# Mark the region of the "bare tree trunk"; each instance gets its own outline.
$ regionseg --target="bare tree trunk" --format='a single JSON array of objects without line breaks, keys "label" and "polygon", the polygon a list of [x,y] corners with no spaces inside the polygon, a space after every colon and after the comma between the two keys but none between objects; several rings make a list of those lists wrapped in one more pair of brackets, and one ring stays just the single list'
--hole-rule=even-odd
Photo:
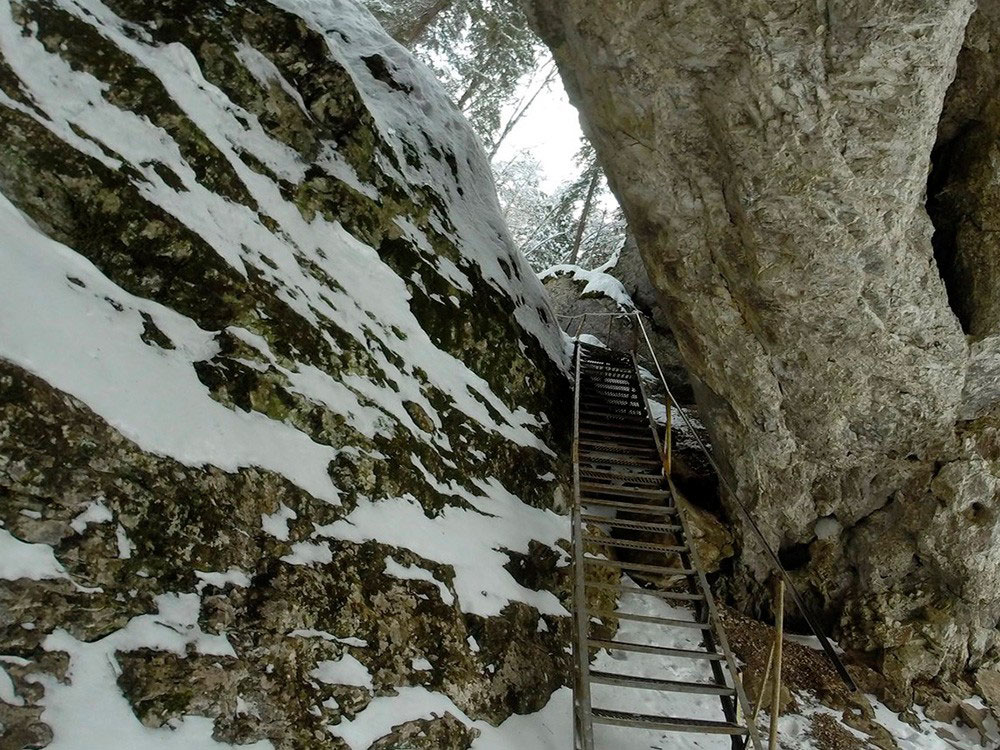
[{"label": "bare tree trunk", "polygon": [[390,32],[403,45],[411,47],[421,40],[429,27],[440,14],[452,4],[454,0],[433,0],[416,14],[416,18],[410,23],[406,25],[399,25]]},{"label": "bare tree trunk", "polygon": [[570,264],[576,264],[578,261],[579,254],[586,225],[591,209],[594,195],[598,184],[601,172],[595,163],[593,170],[593,174],[589,184],[582,211],[579,221],[570,258]]},{"label": "bare tree trunk", "polygon": [[533,104],[542,91],[545,90],[555,77],[557,70],[554,65],[553,67],[540,86],[521,108],[517,110],[506,124],[491,148],[488,159],[492,162],[505,139],[523,117]]},{"label": "bare tree trunk", "polygon": [[460,97],[457,102],[458,107],[464,112],[466,105],[472,97],[478,90],[484,81],[484,77],[478,73]]}]

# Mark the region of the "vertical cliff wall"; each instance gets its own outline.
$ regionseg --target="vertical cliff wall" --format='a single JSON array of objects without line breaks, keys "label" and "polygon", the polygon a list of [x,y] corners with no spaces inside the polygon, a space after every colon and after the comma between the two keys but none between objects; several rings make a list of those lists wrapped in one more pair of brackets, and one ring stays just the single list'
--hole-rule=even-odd
[{"label": "vertical cliff wall", "polygon": [[[931,154],[973,3],[963,0],[834,4],[535,0],[535,23],[550,47],[627,216],[697,392],[700,407],[726,471],[828,622],[849,645],[883,653],[885,668],[905,686],[910,678],[997,660],[998,603],[995,425],[989,419],[996,393],[981,361],[976,374],[979,422],[970,423],[964,401],[970,354],[933,253],[931,222],[924,207]],[[746,538],[736,591],[748,607],[760,606],[767,560]],[[979,269],[982,285],[993,285],[991,271]],[[959,261],[979,268],[974,251]]]},{"label": "vertical cliff wall", "polygon": [[563,343],[538,281],[516,253],[502,224],[486,161],[473,133],[427,73],[350,0],[251,0],[237,3],[112,0],[0,0],[0,619],[0,729],[5,747],[195,749],[235,743],[257,748],[469,747],[507,747],[551,732],[545,713],[528,725],[508,716],[541,710],[564,681],[566,624],[559,595],[564,519],[556,514],[565,477]]}]

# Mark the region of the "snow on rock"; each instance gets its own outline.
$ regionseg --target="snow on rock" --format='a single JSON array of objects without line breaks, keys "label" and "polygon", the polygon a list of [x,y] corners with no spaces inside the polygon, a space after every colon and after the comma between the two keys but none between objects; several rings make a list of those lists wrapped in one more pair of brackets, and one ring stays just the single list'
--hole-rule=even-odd
[{"label": "snow on rock", "polygon": [[636,310],[636,305],[620,281],[602,270],[587,270],[577,265],[561,264],[550,267],[539,274],[539,279],[543,281],[547,279],[565,276],[584,286],[579,297],[593,296],[598,297],[602,296],[613,300],[622,312],[632,312]]},{"label": "snow on rock", "polygon": [[31,544],[18,539],[5,529],[0,528],[0,579],[10,581],[21,579],[39,580],[55,578],[68,578],[66,571],[56,558],[51,547],[44,544]]},{"label": "snow on rock", "polygon": [[434,747],[554,747],[565,709],[566,640],[564,518],[552,511],[565,503],[566,347],[541,285],[511,244],[498,209],[487,160],[470,128],[430,75],[352,0],[214,0],[178,8],[166,0],[0,0],[0,351],[0,575],[3,730],[30,746],[89,748],[307,747],[323,736],[338,747],[429,738]]}]

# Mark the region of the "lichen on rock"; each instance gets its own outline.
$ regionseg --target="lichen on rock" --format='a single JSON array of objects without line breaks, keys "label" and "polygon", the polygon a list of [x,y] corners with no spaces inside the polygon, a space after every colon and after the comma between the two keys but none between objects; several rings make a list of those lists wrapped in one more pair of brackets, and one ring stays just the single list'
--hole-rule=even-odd
[{"label": "lichen on rock", "polygon": [[[15,702],[1,702],[4,743],[105,742],[103,731],[151,748],[172,737],[189,741],[280,748],[357,748],[347,737],[376,701],[399,701],[397,720],[369,742],[371,747],[462,747],[515,714],[540,710],[567,680],[564,521],[550,509],[565,505],[567,388],[562,340],[539,283],[513,248],[499,214],[485,159],[475,137],[434,81],[353,2],[286,0],[229,3],[5,0],[0,6],[1,221],[0,283],[0,637]],[[551,575],[519,580],[504,567],[535,546],[554,555]],[[89,690],[95,706],[125,696],[108,722],[82,726],[65,710]],[[429,719],[409,695],[435,696],[451,708]],[[11,566],[7,557],[28,550],[31,565]]]}]

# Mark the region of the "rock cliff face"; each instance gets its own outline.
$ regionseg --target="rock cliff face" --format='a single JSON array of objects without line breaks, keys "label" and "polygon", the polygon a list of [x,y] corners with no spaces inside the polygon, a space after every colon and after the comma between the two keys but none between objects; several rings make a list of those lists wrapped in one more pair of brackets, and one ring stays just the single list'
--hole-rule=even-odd
[{"label": "rock cliff face", "polygon": [[508,716],[541,710],[565,680],[567,626],[560,600],[564,519],[556,514],[565,475],[564,347],[539,283],[507,239],[479,142],[430,77],[351,0],[247,0],[240,3],[113,0],[0,0],[0,633],[0,745],[6,748],[205,748],[237,743],[256,748],[466,748],[478,733],[484,747],[513,747],[526,730]]},{"label": "rock cliff face", "polygon": [[967,28],[955,79],[948,92],[938,130],[938,139],[932,155],[933,170],[929,184],[928,207],[936,225],[935,248],[951,301],[967,332],[977,339],[1000,332],[1000,296],[996,292],[1000,279],[997,207],[1000,196],[996,165],[1000,132],[1000,99],[995,95],[1000,73],[996,58],[1000,45],[1000,2],[980,2]]},{"label": "rock cliff face", "polygon": [[[887,673],[899,681],[997,661],[999,594],[995,356],[988,345],[973,360],[935,261],[925,200],[931,152],[973,4],[967,0],[830,4],[536,0],[534,22],[550,46],[627,216],[695,387],[699,404],[727,473],[845,645],[881,652]],[[979,263],[992,241],[985,230],[958,247],[955,262],[977,276],[969,319],[988,329],[995,300],[993,269]],[[744,538],[739,593],[747,607],[761,606],[766,562],[756,546]],[[972,185],[977,202],[956,233],[963,235],[989,207],[989,197]],[[951,94],[967,108],[988,107],[979,89]],[[985,53],[980,40],[963,56],[973,70]],[[984,9],[982,26],[992,27],[993,9]]]}]

